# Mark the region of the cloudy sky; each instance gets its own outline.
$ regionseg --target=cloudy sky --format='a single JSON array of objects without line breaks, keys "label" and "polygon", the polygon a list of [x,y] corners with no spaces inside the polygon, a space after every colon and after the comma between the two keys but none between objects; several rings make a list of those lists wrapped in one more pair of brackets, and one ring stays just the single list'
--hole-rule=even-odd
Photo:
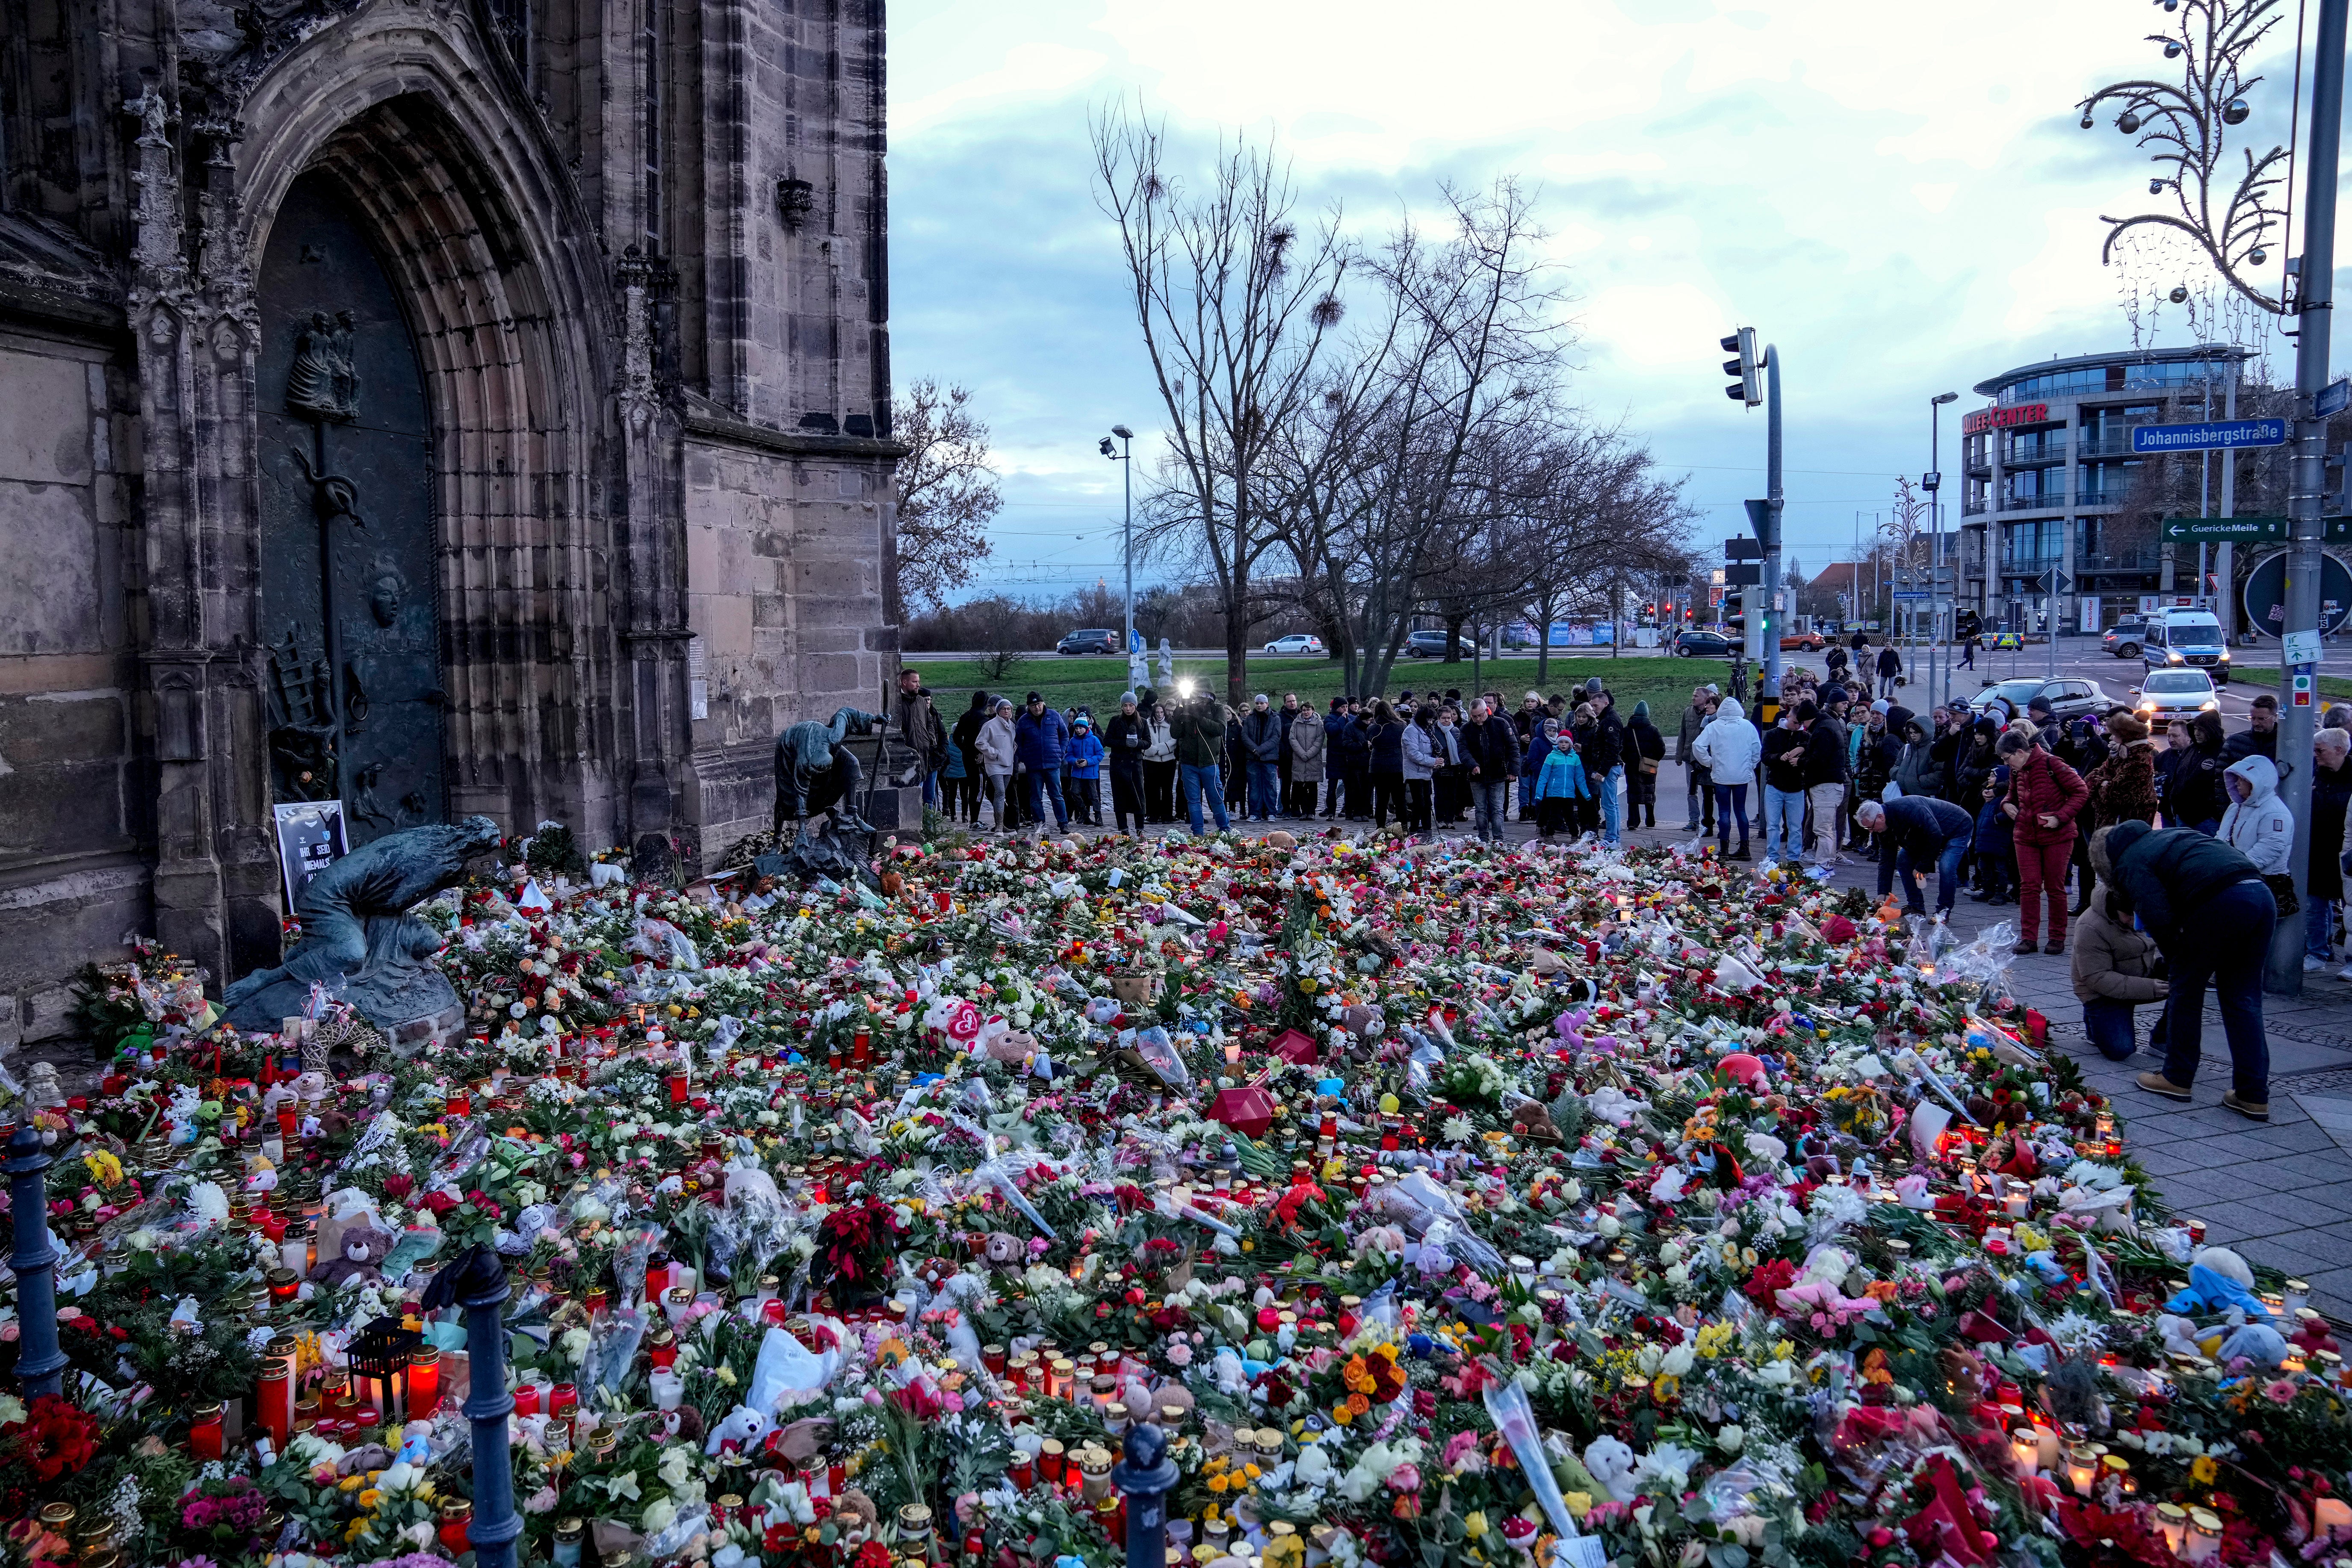
[{"label": "cloudy sky", "polygon": [[[1929,396],[1958,390],[1953,414],[1983,405],[1971,384],[2032,360],[2130,346],[2126,298],[2207,283],[2172,256],[2102,268],[2098,214],[2141,210],[2151,168],[2111,123],[2084,132],[2072,105],[2099,83],[2168,69],[2147,33],[2166,18],[2146,0],[2060,0],[2030,9],[1828,0],[1495,0],[1462,10],[1381,0],[896,0],[890,14],[894,360],[899,383],[926,374],[971,385],[993,429],[1007,495],[984,587],[1045,597],[1118,574],[1118,470],[1095,453],[1097,437],[1124,420],[1152,446],[1161,419],[1127,298],[1114,232],[1090,191],[1087,113],[1119,95],[1139,100],[1198,150],[1223,131],[1276,140],[1310,208],[1335,201],[1368,237],[1407,210],[1427,214],[1441,180],[1476,186],[1507,172],[1535,185],[1580,336],[1574,394],[1597,418],[1623,420],[1706,511],[1702,538],[1737,532],[1740,498],[1762,493],[1764,419],[1723,397],[1717,337],[1746,323],[1780,346],[1786,370],[1789,542],[1809,571],[1850,551],[1857,515],[1887,512],[1896,474],[1927,467]],[[2284,139],[2294,24],[2291,4],[2264,53],[2273,76],[2253,93],[2258,149]],[[2185,310],[2142,308],[2141,342],[2194,342]],[[1955,420],[1946,417],[1944,467],[1955,468]]]}]

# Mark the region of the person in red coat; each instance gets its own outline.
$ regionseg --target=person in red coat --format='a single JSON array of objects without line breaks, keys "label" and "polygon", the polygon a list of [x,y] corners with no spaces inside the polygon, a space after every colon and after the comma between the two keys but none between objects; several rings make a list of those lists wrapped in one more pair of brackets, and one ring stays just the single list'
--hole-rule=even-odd
[{"label": "person in red coat", "polygon": [[2048,752],[2033,745],[2026,735],[2012,730],[2000,739],[1996,752],[2011,772],[2010,788],[2001,810],[2012,820],[2014,849],[2020,875],[2021,940],[2014,951],[2021,954],[2035,951],[2043,898],[2048,905],[2048,942],[2041,950],[2053,955],[2064,952],[2067,912],[2066,879],[2078,827],[2076,818],[2088,801],[2088,788],[2080,773]]}]

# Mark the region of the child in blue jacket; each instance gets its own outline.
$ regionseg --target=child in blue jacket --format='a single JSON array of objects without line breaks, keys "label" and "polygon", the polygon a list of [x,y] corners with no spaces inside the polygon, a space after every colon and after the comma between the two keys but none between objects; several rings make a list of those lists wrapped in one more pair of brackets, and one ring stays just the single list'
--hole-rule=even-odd
[{"label": "child in blue jacket", "polygon": [[1099,738],[1094,734],[1089,718],[1081,715],[1075,721],[1072,737],[1065,749],[1065,795],[1074,813],[1088,825],[1100,826],[1100,773],[1107,751]]},{"label": "child in blue jacket", "polygon": [[1552,752],[1543,760],[1535,793],[1539,816],[1539,837],[1545,838],[1571,826],[1579,801],[1591,796],[1582,762],[1569,733],[1562,731],[1555,737]]}]

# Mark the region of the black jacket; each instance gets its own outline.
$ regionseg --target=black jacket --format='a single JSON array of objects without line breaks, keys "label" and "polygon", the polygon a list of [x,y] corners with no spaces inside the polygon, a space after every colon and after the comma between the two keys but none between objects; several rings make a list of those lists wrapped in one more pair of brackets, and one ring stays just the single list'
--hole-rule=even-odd
[{"label": "black jacket", "polygon": [[1763,734],[1763,760],[1764,782],[1776,791],[1795,793],[1803,789],[1805,758],[1801,757],[1793,762],[1787,760],[1787,753],[1808,743],[1805,732],[1775,725]]},{"label": "black jacket", "polygon": [[1633,753],[1639,758],[1661,761],[1665,757],[1665,742],[1661,731],[1647,718],[1642,717],[1628,721],[1627,730]]},{"label": "black jacket", "polygon": [[1843,783],[1848,779],[1847,752],[1849,738],[1844,723],[1825,712],[1818,717],[1807,733],[1803,769],[1806,787]]},{"label": "black jacket", "polygon": [[2168,752],[2159,762],[2172,759],[2173,765],[2168,779],[2162,779],[2162,810],[2168,826],[2218,822],[2230,805],[2224,776],[2229,764],[2224,748],[2210,748],[2200,742],[2185,752]]},{"label": "black jacket", "polygon": [[1524,748],[1510,720],[1492,714],[1486,720],[1465,724],[1459,732],[1464,759],[1477,769],[1479,783],[1492,784],[1516,778]]},{"label": "black jacket", "polygon": [[1270,709],[1262,712],[1254,709],[1239,721],[1238,733],[1242,755],[1254,762],[1273,763],[1278,762],[1286,731],[1278,713]]},{"label": "black jacket", "polygon": [[1598,715],[1592,742],[1584,749],[1584,762],[1588,777],[1597,780],[1624,763],[1626,754],[1626,731],[1612,704]]},{"label": "black jacket", "polygon": [[2252,755],[2259,755],[2275,762],[2278,731],[2275,725],[2268,733],[2257,734],[2251,727],[2228,737],[2222,750],[2224,769]]},{"label": "black jacket", "polygon": [[[1886,831],[1895,846],[1910,847],[1916,863],[1923,856],[1931,861],[1949,838],[1974,831],[1975,815],[1958,804],[1931,796],[1907,795],[1882,805],[1886,816]],[[1882,850],[1882,865],[1892,861]]]},{"label": "black jacket", "polygon": [[1109,718],[1101,737],[1108,751],[1110,768],[1116,775],[1139,777],[1142,770],[1142,752],[1150,743],[1150,733],[1140,713],[1131,714],[1122,711]]},{"label": "black jacket", "polygon": [[1335,772],[1340,776],[1364,770],[1368,765],[1371,745],[1370,723],[1368,718],[1360,715],[1351,718],[1341,714],[1335,724],[1327,721],[1327,776]]},{"label": "black jacket", "polygon": [[2134,820],[2114,826],[2106,841],[2116,877],[2116,888],[2168,953],[2179,941],[2196,934],[2206,903],[2227,889],[2259,875],[2251,860],[2230,845],[2189,827],[2154,829]]},{"label": "black jacket", "polygon": [[1923,724],[1915,717],[1904,727],[1906,738],[1891,773],[1894,780],[1901,787],[1904,796],[1941,797],[1948,786],[1946,776],[1937,762],[1934,743],[1927,739]]},{"label": "black jacket", "polygon": [[1402,746],[1404,726],[1402,721],[1393,721],[1370,726],[1370,772],[1374,773],[1402,773]]}]

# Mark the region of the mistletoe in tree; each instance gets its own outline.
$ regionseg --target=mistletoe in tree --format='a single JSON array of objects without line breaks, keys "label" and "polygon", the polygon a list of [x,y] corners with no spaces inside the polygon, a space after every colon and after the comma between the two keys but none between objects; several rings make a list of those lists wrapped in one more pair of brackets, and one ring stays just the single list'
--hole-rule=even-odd
[{"label": "mistletoe in tree", "polygon": [[[2233,289],[2267,312],[2287,312],[2284,285],[2276,295],[2265,293],[2250,274],[2268,262],[2273,226],[2284,230],[2285,214],[2272,199],[2285,178],[2290,153],[2278,144],[2258,156],[2249,147],[2238,149],[2243,171],[2232,168],[2226,145],[2230,131],[2250,119],[2249,95],[2263,78],[2244,74],[2243,63],[2279,20],[2279,0],[2167,0],[2166,11],[2175,13],[2177,31],[2147,36],[2182,71],[2179,83],[2136,79],[2109,84],[2079,101],[2082,129],[2092,130],[2102,112],[2113,110],[2116,129],[2146,150],[2162,173],[2149,177],[2149,196],[2170,195],[2177,210],[2101,217],[2110,227],[2102,247],[2102,263],[2111,260],[2117,243],[2126,233],[2148,226],[2184,234],[2200,247]],[[2171,296],[2176,304],[2188,299],[2186,286],[2176,286]]]}]

